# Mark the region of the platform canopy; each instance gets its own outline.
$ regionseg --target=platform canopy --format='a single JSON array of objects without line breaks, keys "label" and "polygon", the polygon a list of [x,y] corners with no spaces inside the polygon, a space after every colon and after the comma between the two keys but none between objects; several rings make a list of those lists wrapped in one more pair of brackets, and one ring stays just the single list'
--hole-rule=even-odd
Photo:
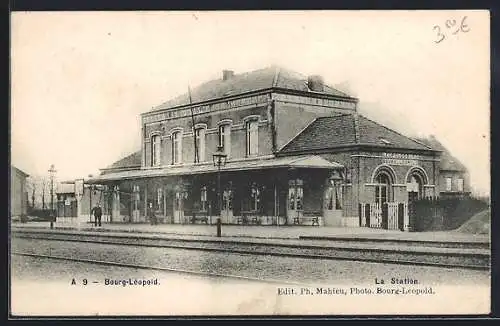
[{"label": "platform canopy", "polygon": [[[331,170],[344,168],[341,164],[335,162],[331,162],[317,155],[308,155],[304,156],[299,156],[277,157],[262,159],[235,161],[228,161],[224,167],[221,167],[221,171],[240,171],[279,168],[331,169]],[[100,175],[85,181],[86,183],[97,184],[104,182],[134,179],[173,176],[213,173],[217,172],[217,167],[210,161],[205,163],[163,167],[164,168],[152,168],[123,171]]]}]

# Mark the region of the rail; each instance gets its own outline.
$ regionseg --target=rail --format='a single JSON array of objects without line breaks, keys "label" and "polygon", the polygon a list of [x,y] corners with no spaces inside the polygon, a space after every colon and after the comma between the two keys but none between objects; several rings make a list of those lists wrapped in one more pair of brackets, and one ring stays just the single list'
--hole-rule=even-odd
[{"label": "rail", "polygon": [[450,252],[439,252],[396,249],[366,248],[354,247],[309,245],[248,242],[207,240],[202,241],[181,239],[146,238],[102,235],[82,235],[39,233],[19,232],[13,232],[12,235],[17,238],[102,244],[109,245],[149,247],[219,252],[236,254],[259,255],[265,255],[314,259],[346,260],[374,263],[440,267],[485,270],[490,270],[490,255],[476,252],[468,252],[461,250]]}]

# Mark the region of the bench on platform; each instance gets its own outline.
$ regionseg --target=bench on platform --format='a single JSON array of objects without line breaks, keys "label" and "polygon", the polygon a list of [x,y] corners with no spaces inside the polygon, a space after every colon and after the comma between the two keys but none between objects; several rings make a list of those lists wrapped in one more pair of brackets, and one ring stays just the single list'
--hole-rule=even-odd
[{"label": "bench on platform", "polygon": [[319,216],[321,216],[321,212],[319,211],[298,211],[298,215],[293,219],[293,224],[298,225],[303,224],[304,221],[310,221],[312,224],[312,226],[319,226]]},{"label": "bench on platform", "polygon": [[206,211],[193,211],[190,220],[191,223],[195,225],[196,221],[200,221],[208,225],[208,212]]},{"label": "bench on platform", "polygon": [[252,211],[241,211],[241,216],[237,217],[237,223],[240,224],[255,224],[259,225],[261,224],[261,220],[260,215],[258,211],[250,210]]},{"label": "bench on platform", "polygon": [[158,223],[165,224],[166,224],[167,220],[169,220],[169,218],[165,216],[161,215],[163,216],[157,216],[156,218]]}]

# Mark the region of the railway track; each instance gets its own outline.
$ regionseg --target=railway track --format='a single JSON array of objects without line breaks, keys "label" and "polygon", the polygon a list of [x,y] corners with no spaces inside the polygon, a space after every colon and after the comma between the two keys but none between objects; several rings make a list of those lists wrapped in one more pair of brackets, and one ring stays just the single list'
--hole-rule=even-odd
[{"label": "railway track", "polygon": [[139,269],[174,273],[181,274],[185,274],[194,276],[216,278],[224,278],[242,281],[266,283],[295,286],[314,286],[311,284],[282,280],[275,280],[266,278],[266,279],[236,275],[205,272],[157,266],[152,266],[137,264],[132,264],[120,262],[116,262],[97,260],[92,259],[72,258],[67,257],[19,252],[12,252],[11,255],[20,256],[43,259],[47,259],[65,261],[79,263],[84,263],[107,266],[120,267],[135,269]]},{"label": "railway track", "polygon": [[169,248],[186,250],[207,251],[233,254],[256,255],[264,255],[313,259],[324,259],[356,261],[374,263],[407,265],[428,266],[447,268],[456,268],[480,270],[490,270],[490,255],[484,252],[460,250],[433,250],[419,251],[414,248],[395,249],[365,248],[342,246],[324,246],[304,244],[287,244],[241,241],[200,240],[186,239],[175,239],[97,234],[60,233],[48,232],[32,232],[24,230],[22,231],[13,231],[12,236],[23,239],[34,239],[52,241],[61,241],[85,243],[143,247]]}]

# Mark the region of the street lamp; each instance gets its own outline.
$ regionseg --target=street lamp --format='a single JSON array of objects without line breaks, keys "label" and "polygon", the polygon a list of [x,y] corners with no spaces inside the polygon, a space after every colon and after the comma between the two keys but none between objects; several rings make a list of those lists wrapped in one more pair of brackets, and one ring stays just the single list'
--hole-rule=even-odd
[{"label": "street lamp", "polygon": [[54,177],[56,172],[54,164],[53,163],[50,167],[50,168],[48,171],[50,176],[51,184],[51,203],[50,222],[50,227],[52,230],[54,226],[53,222],[54,223],[55,218],[53,202],[53,185]]},{"label": "street lamp", "polygon": [[220,170],[222,165],[223,167],[226,163],[227,156],[224,152],[223,147],[219,145],[217,148],[217,150],[213,155],[213,162],[215,167],[216,165],[217,169],[217,177],[218,183],[217,192],[217,196],[219,208],[219,214],[217,218],[217,237],[221,237],[221,224],[222,204],[221,187],[220,174]]},{"label": "street lamp", "polygon": [[[92,197],[93,193],[95,190],[95,185],[94,185],[91,183],[89,183],[89,219],[89,223],[92,223],[92,208],[93,210],[92,203]],[[89,179],[92,179],[94,175],[90,174],[88,176]]]}]

